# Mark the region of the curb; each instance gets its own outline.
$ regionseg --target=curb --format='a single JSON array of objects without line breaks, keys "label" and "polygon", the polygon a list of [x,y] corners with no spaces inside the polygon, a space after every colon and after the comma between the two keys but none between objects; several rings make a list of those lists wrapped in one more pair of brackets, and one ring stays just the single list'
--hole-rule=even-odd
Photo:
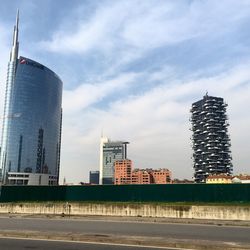
[{"label": "curb", "polygon": [[229,242],[220,242],[185,240],[169,239],[165,239],[160,237],[156,237],[122,236],[111,235],[85,234],[58,233],[51,233],[36,231],[15,231],[7,230],[5,231],[0,231],[0,238],[33,239],[66,241],[70,241],[86,243],[93,243],[122,244],[127,245],[155,247],[169,247],[182,249],[183,248],[187,249],[216,250],[241,250],[250,249],[250,244],[245,244]]}]

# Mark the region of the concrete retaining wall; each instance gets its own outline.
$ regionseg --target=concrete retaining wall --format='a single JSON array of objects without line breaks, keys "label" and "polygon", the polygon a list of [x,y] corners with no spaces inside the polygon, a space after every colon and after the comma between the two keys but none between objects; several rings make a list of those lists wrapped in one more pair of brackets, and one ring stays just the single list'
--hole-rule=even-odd
[{"label": "concrete retaining wall", "polygon": [[0,203],[0,213],[17,214],[28,214],[67,215],[89,216],[90,215],[115,216],[150,217],[173,218],[199,219],[232,220],[250,220],[250,206],[211,206],[177,205],[151,204],[114,204],[76,203]]}]

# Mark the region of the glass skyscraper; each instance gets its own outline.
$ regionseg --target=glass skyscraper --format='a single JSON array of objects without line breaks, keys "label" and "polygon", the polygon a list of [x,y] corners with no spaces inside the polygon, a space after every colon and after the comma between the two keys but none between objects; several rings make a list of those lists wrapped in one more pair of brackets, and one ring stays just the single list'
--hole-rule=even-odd
[{"label": "glass skyscraper", "polygon": [[114,173],[115,162],[118,160],[123,160],[127,158],[127,146],[128,142],[118,141],[111,141],[107,138],[105,137],[101,137],[100,150],[100,174],[99,178],[100,178],[99,184],[114,184],[114,177],[115,171]]},{"label": "glass skyscraper", "polygon": [[62,82],[58,76],[52,71],[43,65],[30,59],[23,57],[18,58],[18,14],[14,30],[13,43],[10,60],[8,66],[3,123],[1,143],[1,153],[0,166],[2,174],[2,180],[5,184],[28,185],[54,185],[58,184],[60,161],[61,128],[62,114],[61,104],[62,98]]}]

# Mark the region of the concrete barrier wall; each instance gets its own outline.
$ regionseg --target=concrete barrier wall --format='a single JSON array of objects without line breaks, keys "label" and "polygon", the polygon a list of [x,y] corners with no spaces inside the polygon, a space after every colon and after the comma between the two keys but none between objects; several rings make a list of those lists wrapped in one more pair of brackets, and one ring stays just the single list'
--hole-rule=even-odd
[{"label": "concrete barrier wall", "polygon": [[76,203],[0,203],[0,213],[9,214],[28,214],[59,215],[72,215],[85,216],[89,215],[110,216],[122,216],[143,217],[176,218],[199,219],[232,220],[250,220],[250,206],[211,206],[179,205],[149,204],[114,204]]}]

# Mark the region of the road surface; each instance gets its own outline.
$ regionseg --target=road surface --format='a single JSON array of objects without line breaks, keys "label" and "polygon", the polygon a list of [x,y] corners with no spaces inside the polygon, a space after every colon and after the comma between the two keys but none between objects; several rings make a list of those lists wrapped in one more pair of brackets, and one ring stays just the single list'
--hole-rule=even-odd
[{"label": "road surface", "polygon": [[56,218],[52,219],[46,218],[30,218],[14,217],[16,218],[0,217],[0,236],[13,236],[17,237],[44,238],[67,240],[94,241],[115,243],[134,244],[141,244],[159,246],[184,246],[182,245],[173,245],[173,242],[188,242],[189,248],[193,243],[206,245],[210,244],[214,246],[219,244],[223,244],[227,246],[240,245],[248,246],[250,250],[250,227],[236,226],[203,225],[193,224],[182,224],[146,222],[134,222],[121,220],[119,221],[105,220],[101,220],[84,218],[78,219]]},{"label": "road surface", "polygon": [[42,250],[46,249],[47,250],[51,249],[56,250],[158,250],[162,249],[169,250],[175,250],[177,249],[169,248],[161,248],[145,247],[129,246],[125,246],[108,244],[98,243],[99,244],[91,243],[71,242],[44,240],[38,240],[16,239],[4,238],[0,238],[0,249],[3,250],[27,250],[29,249]]}]

